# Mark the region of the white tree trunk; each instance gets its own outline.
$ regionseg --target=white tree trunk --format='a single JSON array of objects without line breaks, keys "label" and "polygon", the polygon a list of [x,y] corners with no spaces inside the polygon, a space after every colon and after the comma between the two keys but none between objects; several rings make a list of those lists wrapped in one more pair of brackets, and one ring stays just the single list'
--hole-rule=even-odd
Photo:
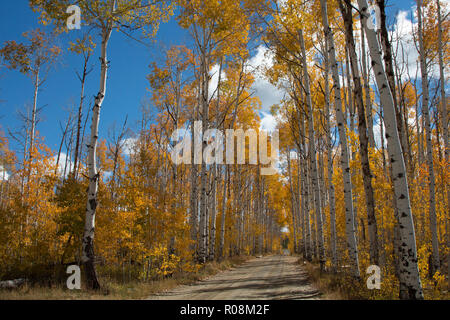
[{"label": "white tree trunk", "polygon": [[426,57],[423,40],[422,19],[422,0],[417,0],[417,8],[418,22],[420,66],[422,78],[421,80],[422,86],[422,115],[425,119],[426,144],[427,148],[426,154],[429,172],[429,210],[430,228],[432,239],[432,269],[430,274],[434,274],[440,268],[439,248],[439,244],[437,230],[436,207],[435,184],[435,178],[433,160],[433,154],[432,137],[431,124],[429,110],[429,99],[428,76]]},{"label": "white tree trunk", "polygon": [[370,262],[378,266],[379,262],[378,236],[375,208],[374,194],[372,184],[372,173],[370,167],[368,148],[369,144],[367,132],[366,115],[363,99],[363,92],[360,75],[353,32],[353,23],[350,6],[341,6],[342,15],[344,19],[346,39],[350,61],[354,87],[355,103],[358,113],[358,117],[359,153],[363,176],[363,182],[366,204],[370,244]]},{"label": "white tree trunk", "polygon": [[219,253],[219,257],[221,260],[224,256],[224,252],[225,230],[226,214],[227,196],[227,191],[229,176],[229,170],[227,165],[225,165],[224,168],[225,174],[224,181],[224,185],[222,201],[222,206],[221,227],[220,234]]},{"label": "white tree trunk", "polygon": [[392,169],[393,176],[394,190],[398,208],[398,215],[397,219],[399,224],[401,243],[399,247],[400,257],[400,281],[407,289],[408,296],[401,298],[418,299],[423,299],[423,295],[421,281],[419,275],[415,235],[413,219],[410,204],[409,194],[405,164],[398,132],[397,127],[395,110],[393,98],[382,62],[382,52],[379,45],[375,31],[369,28],[367,24],[368,12],[368,5],[366,0],[358,0],[358,4],[366,33],[372,62],[373,69],[380,94],[380,99],[385,115],[384,119],[386,130],[386,136],[388,143],[388,151]]},{"label": "white tree trunk", "polygon": [[332,180],[333,176],[333,164],[331,131],[331,127],[330,123],[331,115],[329,106],[330,102],[329,93],[329,69],[328,46],[328,41],[329,40],[325,39],[325,50],[324,54],[325,58],[325,76],[324,74],[325,82],[325,113],[326,137],[327,159],[328,186],[329,192],[330,227],[331,238],[332,266],[334,271],[336,271],[337,267],[338,260],[337,255],[337,240],[336,223],[335,200],[335,190],[334,185]]},{"label": "white tree trunk", "polygon": [[311,175],[311,179],[314,190],[315,205],[318,243],[318,252],[321,269],[324,269],[325,265],[325,253],[323,231],[322,218],[321,197],[318,176],[315,141],[314,118],[310,86],[309,76],[307,68],[307,64],[306,53],[303,36],[303,32],[300,28],[299,33],[299,37],[301,49],[303,69],[303,76],[306,98],[306,102],[308,110],[308,114],[310,151],[312,170]]},{"label": "white tree trunk", "polygon": [[[208,246],[207,217],[207,188],[208,174],[205,161],[202,161],[201,167],[200,210],[200,225],[199,262],[204,263],[206,262]],[[206,55],[205,49],[203,46],[202,56],[200,57],[201,61],[201,89],[202,125],[203,134],[202,137],[202,155],[207,146],[207,142],[205,139],[205,133],[209,127],[209,100],[208,85],[209,87],[208,74],[209,69],[208,58]]]},{"label": "white tree trunk", "polygon": [[322,20],[328,42],[328,54],[330,61],[334,86],[335,104],[337,122],[339,133],[341,149],[341,165],[343,173],[345,209],[346,224],[347,244],[352,270],[353,277],[360,278],[358,253],[354,223],[354,217],[352,188],[350,172],[349,155],[347,137],[345,125],[345,119],[342,107],[341,90],[334,41],[331,29],[328,22],[327,5],[326,0],[321,0],[322,16]]},{"label": "white tree trunk", "polygon": [[88,197],[85,224],[82,245],[82,262],[86,267],[88,287],[94,289],[100,289],[95,269],[94,260],[95,259],[94,250],[95,220],[96,210],[98,203],[97,196],[99,175],[97,170],[96,157],[96,153],[98,138],[98,131],[101,107],[105,97],[108,66],[107,55],[107,47],[112,32],[111,28],[102,30],[101,57],[100,56],[101,65],[100,88],[95,100],[93,111],[90,142],[88,146],[88,160],[89,178]]},{"label": "white tree trunk", "polygon": [[30,142],[29,155],[29,161],[32,161],[34,150],[35,133],[36,129],[37,106],[38,93],[40,84],[39,74],[39,70],[37,70],[35,74],[34,85],[33,107],[32,109],[31,124]]},{"label": "white tree trunk", "polygon": [[311,261],[312,254],[311,231],[310,219],[309,208],[309,189],[307,161],[305,161],[306,155],[305,133],[304,122],[300,120],[300,134],[301,144],[303,151],[298,153],[301,160],[301,166],[302,184],[301,193],[302,191],[301,199],[303,219],[303,227],[305,236],[304,241],[304,246],[305,256],[308,261]]},{"label": "white tree trunk", "polygon": [[218,177],[217,172],[217,165],[213,163],[212,168],[213,166],[212,179],[212,188],[210,198],[211,204],[211,228],[210,239],[209,256],[209,260],[212,261],[215,259],[215,253],[216,225],[216,202],[217,204],[216,190]]},{"label": "white tree trunk", "polygon": [[291,204],[292,221],[293,225],[294,249],[295,254],[297,251],[297,232],[296,211],[296,207],[294,191],[293,186],[292,174],[291,165],[290,150],[291,149],[287,148],[287,154],[288,172],[289,180]]},{"label": "white tree trunk", "polygon": [[375,143],[373,127],[372,106],[371,98],[370,93],[371,95],[370,84],[370,79],[367,64],[367,57],[366,46],[365,33],[362,27],[361,34],[361,47],[362,67],[362,71],[364,83],[365,97],[365,106],[367,119],[368,129],[368,133],[369,143],[371,148],[376,148]]},{"label": "white tree trunk", "polygon": [[[448,123],[446,103],[445,82],[445,78],[443,57],[444,47],[445,43],[443,42],[442,35],[442,22],[440,2],[439,0],[436,0],[437,4],[438,20],[438,56],[439,60],[440,80],[441,102],[441,108],[443,132],[445,147],[445,164],[444,171],[448,173],[449,154],[450,150],[448,132]],[[447,235],[447,245],[450,249],[450,227],[449,218],[447,215],[446,219]],[[448,285],[450,289],[450,250],[447,255],[448,275]],[[447,209],[450,205],[450,187],[447,180]]]}]

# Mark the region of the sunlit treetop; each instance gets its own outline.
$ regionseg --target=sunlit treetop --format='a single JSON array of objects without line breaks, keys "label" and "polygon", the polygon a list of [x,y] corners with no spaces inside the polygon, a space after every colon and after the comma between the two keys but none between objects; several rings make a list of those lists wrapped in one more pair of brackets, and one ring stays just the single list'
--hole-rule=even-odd
[{"label": "sunlit treetop", "polygon": [[46,33],[38,29],[23,33],[23,36],[29,41],[26,43],[18,43],[14,40],[10,41],[6,41],[4,46],[0,50],[0,54],[7,68],[13,70],[18,70],[22,73],[27,74],[35,74],[44,65],[56,59],[59,55],[61,51],[60,48],[52,43],[52,37],[47,35]]},{"label": "sunlit treetop", "polygon": [[173,13],[173,6],[170,2],[162,0],[80,0],[76,1],[72,0],[30,0],[29,3],[32,10],[40,14],[39,21],[45,25],[53,24],[58,32],[67,31],[66,21],[71,14],[66,12],[69,5],[76,5],[80,8],[81,14],[81,26],[93,27],[101,29],[106,29],[111,28],[128,34],[136,30],[141,30],[144,36],[150,38],[154,37],[159,27],[160,22],[167,22],[169,18]]}]

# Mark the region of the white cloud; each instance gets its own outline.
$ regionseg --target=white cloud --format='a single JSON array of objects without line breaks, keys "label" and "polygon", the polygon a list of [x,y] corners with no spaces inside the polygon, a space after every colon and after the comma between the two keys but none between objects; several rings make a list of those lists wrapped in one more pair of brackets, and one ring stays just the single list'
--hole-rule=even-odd
[{"label": "white cloud", "polygon": [[[68,159],[66,153],[61,152],[58,164],[58,167],[57,172],[60,177],[63,177],[64,175],[64,170],[66,167],[66,178],[73,168],[74,163],[73,163],[72,159]],[[54,165],[56,165],[57,159],[57,155],[55,155],[52,159]],[[66,159],[67,161],[67,168],[66,165]]]},{"label": "white cloud", "polygon": [[260,125],[260,128],[264,130],[269,132],[273,132],[275,130],[277,123],[276,118],[270,114],[263,111],[262,113],[262,117]]},{"label": "white cloud", "polygon": [[3,166],[0,165],[0,181],[6,181],[8,180],[10,176],[6,170],[5,170]]},{"label": "white cloud", "polygon": [[[414,78],[417,72],[418,79],[421,80],[421,75],[419,67],[419,57],[418,48],[415,43],[413,31],[417,32],[418,25],[417,21],[416,8],[413,6],[413,19],[411,19],[411,12],[405,11],[399,11],[396,17],[396,21],[393,30],[393,35],[392,42],[394,54],[396,55],[396,60],[402,73],[402,79],[407,81],[408,77],[406,70],[409,68],[409,73],[412,78]],[[439,78],[439,69],[434,63],[430,68],[429,75],[433,78]],[[398,46],[396,45],[398,40]]]},{"label": "white cloud", "polygon": [[255,95],[259,97],[262,103],[262,108],[263,112],[268,112],[271,106],[280,102],[284,95],[284,91],[280,90],[271,84],[266,78],[264,74],[265,70],[272,67],[274,63],[273,54],[265,47],[261,45],[257,49],[256,55],[249,59],[248,66],[246,70],[247,72],[251,72],[255,77],[255,81],[252,88],[255,92]]},{"label": "white cloud", "polygon": [[131,138],[127,138],[122,141],[123,148],[123,152],[126,156],[130,156],[132,153],[138,139],[133,137],[129,137]]},{"label": "white cloud", "polygon": [[[378,119],[374,124],[373,130],[374,134],[374,138],[375,142],[377,148],[381,148],[381,132],[380,123],[380,119]],[[385,138],[384,139],[384,147],[387,148],[387,142]],[[385,127],[383,122],[382,121],[383,132],[385,135]]]},{"label": "white cloud", "polygon": [[[210,100],[213,96],[215,96],[217,92],[216,92],[219,80],[219,76],[220,66],[219,64],[215,64],[211,69],[209,73],[209,74],[211,78],[209,84],[209,96]],[[221,76],[221,81],[227,80],[226,79],[226,75],[224,71],[222,69]]]}]

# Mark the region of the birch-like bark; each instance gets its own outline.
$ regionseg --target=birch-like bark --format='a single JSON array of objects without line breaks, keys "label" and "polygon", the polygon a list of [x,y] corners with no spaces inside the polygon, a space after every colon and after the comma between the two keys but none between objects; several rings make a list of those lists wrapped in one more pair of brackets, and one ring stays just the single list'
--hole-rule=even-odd
[{"label": "birch-like bark", "polygon": [[357,59],[355,44],[353,32],[352,7],[349,0],[346,0],[346,8],[342,5],[340,5],[342,13],[344,19],[346,40],[349,52],[353,80],[356,106],[358,110],[358,129],[360,149],[359,147],[360,154],[363,177],[363,182],[365,194],[366,205],[370,243],[370,259],[373,264],[378,265],[379,261],[378,236],[377,225],[375,211],[375,205],[373,188],[371,180],[372,180],[372,171],[371,173],[368,151],[369,142],[368,142],[366,118],[365,108],[363,100],[363,95],[361,81]]},{"label": "birch-like bark", "polygon": [[85,224],[82,245],[82,261],[86,268],[86,275],[88,288],[95,289],[99,289],[100,285],[98,281],[95,266],[94,243],[96,210],[98,203],[97,195],[99,174],[97,170],[96,157],[96,153],[98,138],[98,131],[101,107],[105,97],[108,66],[107,53],[107,48],[112,30],[111,25],[102,30],[101,56],[100,58],[101,64],[100,87],[99,91],[95,99],[93,110],[90,142],[88,146],[88,160],[89,178],[88,197]]},{"label": "birch-like bark", "polygon": [[434,275],[435,272],[439,270],[440,265],[439,248],[439,243],[437,231],[436,205],[435,186],[435,177],[433,159],[433,152],[432,139],[431,124],[429,110],[429,97],[428,78],[426,56],[423,40],[422,5],[422,0],[417,0],[418,29],[420,65],[422,80],[421,78],[422,88],[422,116],[424,117],[425,121],[426,142],[427,150],[426,154],[429,173],[429,210],[430,228],[432,239],[432,269],[430,274]]},{"label": "birch-like bark", "polygon": [[299,120],[301,145],[303,150],[299,155],[301,163],[302,186],[301,190],[302,194],[302,211],[304,224],[303,227],[305,235],[304,246],[305,257],[308,261],[312,261],[312,255],[311,232],[310,216],[309,207],[309,193],[308,172],[308,168],[306,159],[307,157],[306,147],[305,140],[305,132],[304,123],[303,119]]},{"label": "birch-like bark", "polygon": [[322,227],[324,238],[324,247],[327,240],[327,221],[325,211],[324,209],[326,205],[327,197],[327,188],[325,187],[324,170],[324,154],[323,149],[324,151],[323,144],[324,146],[323,138],[319,137],[317,145],[318,147],[318,167],[319,189],[321,193],[320,196],[321,201],[322,223]]},{"label": "birch-like bark", "polygon": [[224,185],[222,200],[222,206],[221,225],[220,240],[218,257],[223,260],[224,254],[224,250],[225,232],[226,212],[228,184],[229,182],[229,169],[227,165],[225,165],[224,168],[225,172]]},{"label": "birch-like bark", "polygon": [[80,101],[78,111],[77,128],[76,137],[76,141],[74,155],[73,176],[77,179],[78,171],[78,162],[81,151],[81,136],[82,122],[82,118],[84,98],[85,84],[88,73],[87,66],[90,56],[89,52],[85,57],[84,61],[83,72],[82,76],[79,79],[81,83]]},{"label": "birch-like bark", "polygon": [[[200,225],[199,262],[204,263],[206,262],[207,252],[207,208],[206,204],[207,196],[207,188],[208,174],[205,161],[201,161],[201,167],[200,214]],[[201,62],[201,89],[202,125],[202,151],[206,149],[207,145],[207,141],[205,139],[205,133],[209,127],[209,100],[208,85],[209,87],[208,75],[209,65],[205,47],[205,43],[203,43],[201,57],[200,56]],[[205,35],[203,35],[203,39],[205,42]]]},{"label": "birch-like bark", "polygon": [[391,164],[395,195],[398,209],[398,214],[397,218],[399,225],[401,244],[398,248],[400,253],[400,281],[407,289],[407,295],[400,298],[419,299],[423,299],[423,295],[421,281],[419,275],[415,235],[413,219],[410,204],[409,194],[405,164],[396,122],[395,106],[392,95],[382,61],[382,52],[379,45],[375,31],[367,27],[367,20],[369,16],[368,9],[368,5],[366,0],[358,0],[359,9],[366,33],[372,62],[373,69],[380,94],[380,101],[384,110],[385,118],[386,136],[388,143],[388,151]]},{"label": "birch-like bark", "polygon": [[[438,56],[439,62],[440,82],[441,108],[443,133],[445,148],[445,153],[446,165],[448,166],[450,148],[449,144],[448,127],[448,119],[446,103],[446,99],[445,84],[446,86],[445,68],[443,54],[445,47],[445,43],[443,39],[443,32],[441,11],[440,2],[439,0],[436,0],[437,5],[438,19]],[[450,188],[447,192],[448,201],[448,205],[450,205]]]},{"label": "birch-like bark", "polygon": [[33,105],[31,119],[31,124],[30,141],[29,156],[30,166],[33,157],[34,151],[34,146],[35,136],[36,126],[37,108],[37,104],[38,94],[40,83],[39,73],[39,69],[35,71],[35,77],[33,81],[34,87]]},{"label": "birch-like bark", "polygon": [[345,213],[346,227],[347,245],[353,277],[360,278],[358,252],[354,224],[353,199],[351,182],[348,145],[345,124],[345,118],[342,108],[341,89],[338,70],[338,64],[336,59],[336,55],[333,34],[328,22],[327,5],[326,0],[320,0],[321,6],[322,19],[324,30],[328,43],[328,55],[330,62],[332,72],[336,114],[339,137],[341,148],[341,160],[340,162],[343,174],[344,188]]},{"label": "birch-like bark", "polygon": [[298,249],[297,248],[297,230],[296,213],[295,215],[296,209],[295,199],[294,193],[292,175],[291,164],[290,151],[288,147],[287,149],[287,154],[288,172],[289,180],[291,204],[292,221],[293,225],[294,248],[294,252],[296,253]]},{"label": "birch-like bark", "polygon": [[324,76],[325,80],[325,86],[324,90],[325,96],[325,113],[326,137],[327,159],[327,166],[329,198],[330,222],[330,236],[331,234],[330,244],[332,255],[332,266],[334,273],[337,269],[337,265],[338,261],[337,254],[337,242],[336,221],[335,198],[335,190],[334,185],[332,180],[333,176],[333,161],[332,150],[331,127],[330,121],[331,117],[330,109],[329,84],[329,68],[328,45],[328,41],[325,37],[325,50],[324,54],[325,68]]},{"label": "birch-like bark", "polygon": [[[441,10],[440,1],[436,0],[437,5],[438,21],[438,56],[439,62],[440,82],[441,104],[441,108],[442,122],[444,142],[445,165],[443,169],[444,172],[448,172],[449,158],[450,147],[449,144],[448,127],[448,123],[446,103],[445,82],[446,82],[444,70],[445,67],[444,64],[443,54],[446,43],[443,40],[443,34]],[[447,215],[446,219],[447,239],[447,247],[450,247],[450,219]],[[447,254],[447,262],[448,268],[447,272],[448,280],[448,285],[450,289],[450,250]],[[450,187],[447,180],[446,184],[447,192],[447,209],[450,205]]]},{"label": "birch-like bark", "polygon": [[[393,99],[396,115],[396,119],[398,130],[400,140],[402,148],[402,152],[407,153],[408,149],[408,144],[406,138],[406,128],[405,128],[402,114],[398,105],[397,95],[395,83],[395,78],[392,54],[391,42],[390,42],[386,25],[385,0],[376,0],[376,4],[377,4],[380,10],[380,27],[381,47],[383,50],[383,58],[385,66],[385,70],[388,81]],[[404,156],[405,162],[406,167],[409,168],[408,158]]]},{"label": "birch-like bark", "polygon": [[316,149],[314,141],[315,132],[314,127],[314,116],[313,111],[309,76],[307,66],[306,52],[304,43],[303,32],[300,28],[299,33],[299,38],[301,50],[303,69],[303,76],[306,99],[306,104],[308,109],[309,137],[310,145],[309,149],[311,158],[311,167],[312,165],[311,179],[314,190],[315,205],[318,243],[318,252],[321,269],[324,270],[325,264],[325,253],[323,232],[322,217],[321,198],[318,178],[318,174],[316,154]]},{"label": "birch-like bark", "polygon": [[364,82],[365,100],[366,115],[367,119],[368,129],[368,135],[370,147],[375,148],[375,143],[373,127],[372,106],[371,96],[370,81],[367,62],[366,42],[365,38],[365,34],[363,26],[361,26],[361,46],[362,68],[363,78]]},{"label": "birch-like bark", "polygon": [[[198,238],[197,236],[198,232],[198,215],[197,178],[197,166],[194,161],[195,157],[194,152],[194,143],[192,143],[191,162],[191,171],[190,184],[191,188],[190,201],[190,229],[191,243],[190,248],[195,257],[198,254],[197,249]],[[191,137],[194,137],[195,128],[194,127],[195,118],[197,113],[197,107],[195,107],[194,114],[191,123]]]},{"label": "birch-like bark", "polygon": [[303,213],[301,210],[301,204],[300,206],[301,198],[301,172],[300,165],[301,167],[300,158],[300,152],[298,149],[297,156],[297,184],[296,195],[297,201],[296,206],[297,214],[298,230],[301,230],[300,236],[298,236],[298,242],[297,247],[300,253],[302,250],[304,254],[304,250],[300,249],[304,247],[305,238],[304,217]]}]

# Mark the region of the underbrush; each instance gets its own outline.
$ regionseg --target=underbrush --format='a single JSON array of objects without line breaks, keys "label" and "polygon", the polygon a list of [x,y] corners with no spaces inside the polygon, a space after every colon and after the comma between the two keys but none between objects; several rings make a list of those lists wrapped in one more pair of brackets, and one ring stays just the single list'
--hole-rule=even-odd
[{"label": "underbrush", "polygon": [[233,267],[241,264],[250,258],[246,256],[237,256],[218,262],[215,261],[207,263],[194,272],[190,272],[178,271],[170,275],[152,279],[147,281],[143,280],[132,279],[125,277],[120,278],[116,276],[102,274],[101,269],[99,271],[99,278],[102,288],[97,291],[86,290],[85,288],[78,290],[70,290],[66,288],[65,283],[61,281],[45,282],[28,282],[18,289],[4,289],[0,290],[0,300],[108,300],[125,300],[144,299],[154,294],[170,290],[179,285],[187,285]]},{"label": "underbrush", "polygon": [[[362,274],[362,279],[358,280],[342,272],[335,273],[329,272],[321,272],[319,264],[314,262],[312,263],[300,259],[299,263],[305,267],[309,274],[313,283],[324,295],[324,299],[341,300],[398,300],[399,285],[397,278],[393,274],[386,272],[382,276],[380,289],[369,290],[366,283],[368,275]],[[433,280],[423,278],[422,282],[425,299],[432,300],[450,300],[450,294],[448,290],[444,289]]]}]

